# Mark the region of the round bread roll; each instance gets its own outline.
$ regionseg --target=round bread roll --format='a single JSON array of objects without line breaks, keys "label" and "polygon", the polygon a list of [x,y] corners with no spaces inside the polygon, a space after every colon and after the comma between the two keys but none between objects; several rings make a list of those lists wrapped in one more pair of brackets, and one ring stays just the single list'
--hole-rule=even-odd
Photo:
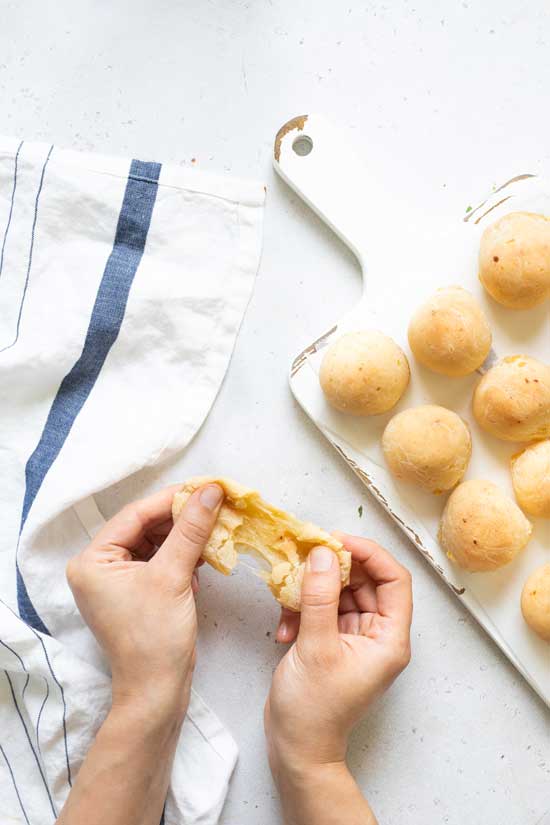
[{"label": "round bread roll", "polygon": [[509,563],[528,542],[532,531],[532,526],[517,505],[509,498],[492,482],[480,480],[469,480],[459,485],[449,498],[442,517],[439,530],[439,540],[448,557],[462,568],[471,572],[495,570]]},{"label": "round bread roll", "polygon": [[370,330],[346,333],[329,346],[322,362],[319,376],[322,389],[329,403],[338,410],[359,416],[367,416],[381,414],[392,408],[400,399],[408,385],[410,373],[407,357],[398,345],[389,337],[377,331]]},{"label": "round bread roll", "polygon": [[550,440],[547,439],[530,445],[520,453],[512,457],[511,464],[512,481],[517,501],[523,510],[530,515],[545,518],[550,518]]},{"label": "round bread roll", "polygon": [[471,294],[457,285],[438,290],[430,299],[417,310],[410,322],[408,333],[409,343],[415,356],[420,363],[437,373],[453,377],[464,376],[474,372],[484,361],[490,351],[492,340],[491,332],[487,319]]},{"label": "round bread roll", "polygon": [[487,228],[481,237],[479,257],[479,277],[486,290],[499,303],[512,309],[522,309],[534,307],[550,296],[550,219],[542,215],[528,212],[516,212],[505,215]]},{"label": "round bread roll", "polygon": [[453,488],[462,478],[467,468],[471,454],[472,445],[468,426],[457,414],[443,407],[435,405],[426,405],[404,410],[393,417],[385,428],[382,439],[382,445],[385,458],[391,472],[396,478],[415,484],[432,493],[439,493]]},{"label": "round bread roll", "polygon": [[506,441],[531,441],[550,437],[550,367],[534,358],[527,356],[515,356],[504,358],[488,371],[476,387],[473,398],[473,411],[476,419],[482,428],[496,437]]},{"label": "round bread roll", "polygon": [[550,642],[550,564],[545,564],[530,575],[524,585],[521,597],[521,608],[524,619],[531,629],[544,640]]}]

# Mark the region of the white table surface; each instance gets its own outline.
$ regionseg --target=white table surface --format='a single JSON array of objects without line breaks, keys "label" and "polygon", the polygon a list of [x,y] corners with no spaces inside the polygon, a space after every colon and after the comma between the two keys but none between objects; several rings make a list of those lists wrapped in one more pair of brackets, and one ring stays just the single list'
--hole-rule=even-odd
[{"label": "white table surface", "polygon": [[[316,110],[339,122],[391,186],[403,192],[395,227],[408,211],[455,207],[459,213],[495,183],[519,172],[548,168],[550,157],[548,86],[550,78],[550,11],[544,0],[491,0],[485,3],[418,0],[391,3],[288,0],[155,0],[59,0],[55,3],[2,1],[0,5],[0,130],[26,138],[50,140],[60,145],[183,164],[266,180],[269,189],[262,265],[231,366],[213,411],[191,447],[173,464],[139,474],[100,498],[107,516],[126,501],[156,486],[197,473],[222,472],[261,488],[267,498],[325,526],[370,535],[389,547],[414,573],[413,663],[355,733],[350,754],[351,766],[384,825],[482,825],[548,825],[550,821],[550,724],[547,710],[333,452],[294,403],[287,385],[287,368],[302,342],[336,319],[360,295],[359,271],[351,255],[272,173],[272,139],[278,127],[291,116]],[[280,822],[278,803],[266,764],[261,717],[271,674],[282,652],[273,642],[277,607],[246,569],[226,580],[205,569],[200,600],[201,638],[196,687],[231,729],[242,751],[221,825],[273,825]]]}]

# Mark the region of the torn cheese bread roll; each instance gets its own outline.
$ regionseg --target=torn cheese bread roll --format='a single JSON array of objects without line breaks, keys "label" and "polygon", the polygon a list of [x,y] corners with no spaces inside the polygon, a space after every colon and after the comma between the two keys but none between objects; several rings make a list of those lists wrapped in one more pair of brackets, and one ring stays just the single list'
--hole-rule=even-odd
[{"label": "torn cheese bread roll", "polygon": [[239,554],[252,555],[267,563],[272,570],[259,572],[275,597],[284,606],[295,611],[300,610],[302,580],[305,562],[310,551],[314,546],[323,545],[329,547],[337,556],[340,566],[342,586],[349,584],[351,555],[340,542],[315,525],[305,522],[265,502],[257,491],[224,477],[194,477],[185,482],[180,492],[173,497],[173,519],[177,519],[190,495],[198,488],[209,483],[219,484],[225,492],[225,499],[221,507],[218,518],[202,557],[222,574],[229,575],[238,562]]}]

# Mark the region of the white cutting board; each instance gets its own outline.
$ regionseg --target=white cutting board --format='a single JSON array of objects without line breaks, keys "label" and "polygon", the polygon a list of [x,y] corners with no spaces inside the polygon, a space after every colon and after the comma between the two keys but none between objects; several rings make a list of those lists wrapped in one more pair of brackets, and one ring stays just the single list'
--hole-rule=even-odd
[{"label": "white cutting board", "polygon": [[[447,496],[433,496],[393,479],[387,471],[380,446],[381,433],[392,415],[407,407],[433,402],[455,410],[469,422],[474,442],[472,459],[466,477],[491,479],[513,497],[508,460],[522,445],[503,443],[482,432],[471,415],[471,393],[480,376],[452,379],[436,375],[417,364],[408,346],[407,329],[413,310],[439,287],[458,283],[472,292],[487,311],[493,331],[493,347],[498,356],[526,353],[547,361],[550,357],[550,302],[529,311],[516,312],[497,306],[485,293],[477,278],[477,254],[481,232],[488,224],[509,211],[524,210],[550,213],[550,184],[537,175],[519,175],[499,188],[495,187],[482,204],[451,221],[435,215],[427,221],[404,210],[367,169],[339,129],[316,114],[291,120],[278,131],[274,149],[274,168],[356,254],[363,272],[363,294],[358,304],[328,329],[320,329],[316,341],[306,341],[292,365],[289,384],[298,402],[339,453],[542,698],[550,706],[550,647],[532,633],[521,618],[520,595],[525,579],[535,568],[550,560],[550,522],[533,518],[534,534],[528,546],[513,563],[496,572],[468,574],[451,564],[437,543],[437,527]],[[359,419],[337,412],[326,403],[317,376],[326,346],[346,331],[374,327],[393,337],[407,354],[411,368],[411,385],[395,409],[385,415]]]}]

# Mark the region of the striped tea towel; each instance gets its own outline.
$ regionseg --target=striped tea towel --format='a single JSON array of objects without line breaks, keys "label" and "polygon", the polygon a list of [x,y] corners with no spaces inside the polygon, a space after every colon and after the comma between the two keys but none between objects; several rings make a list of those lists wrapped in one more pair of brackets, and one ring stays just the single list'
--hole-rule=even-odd
[{"label": "striped tea towel", "polygon": [[[53,824],[94,735],[109,707],[110,683],[104,659],[76,609],[64,575],[67,559],[82,548],[102,521],[92,495],[145,466],[181,450],[197,432],[215,398],[226,369],[259,263],[264,186],[136,160],[128,161],[60,150],[51,146],[0,138],[0,453],[2,458],[0,567],[0,823]],[[209,825],[217,822],[236,757],[236,745],[214,715],[194,694],[176,757],[165,813],[165,825]]]}]

